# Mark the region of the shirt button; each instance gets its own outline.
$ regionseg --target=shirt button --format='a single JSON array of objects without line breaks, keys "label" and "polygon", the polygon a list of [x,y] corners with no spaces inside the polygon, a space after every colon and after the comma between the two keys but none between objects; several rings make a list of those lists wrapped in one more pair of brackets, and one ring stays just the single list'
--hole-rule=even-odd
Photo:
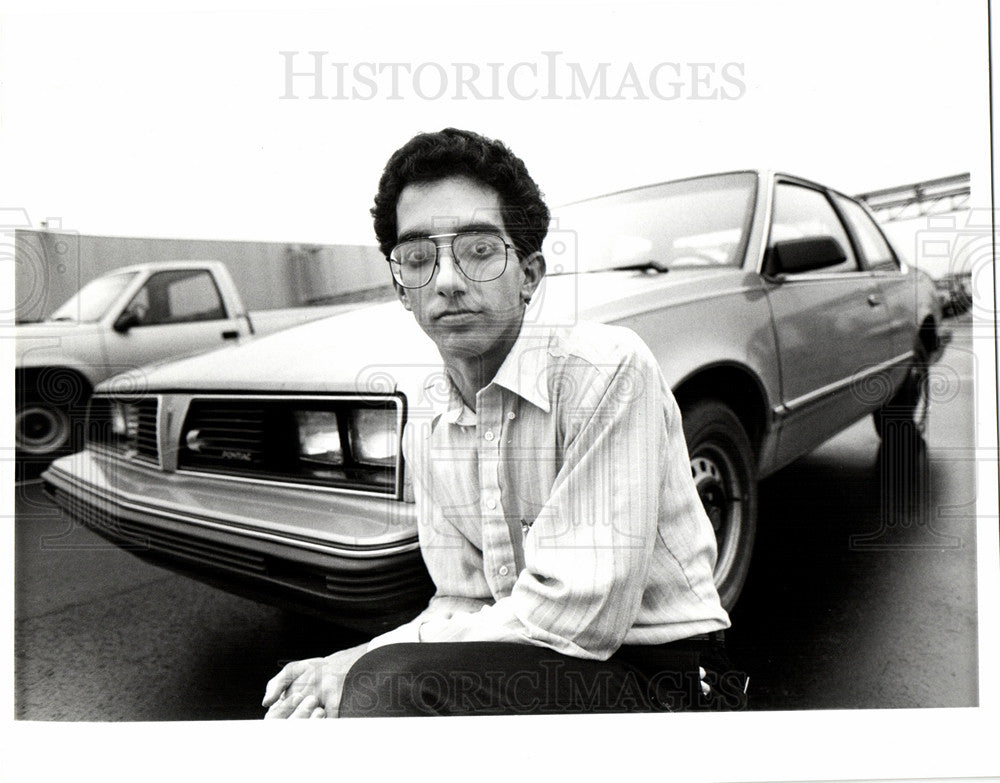
[{"label": "shirt button", "polygon": [[506,418],[509,420],[513,420],[517,417],[514,411],[510,411],[506,414]]},{"label": "shirt button", "polygon": [[488,430],[484,435],[485,440],[490,441],[494,440],[495,436],[492,430]]},{"label": "shirt button", "polygon": [[497,504],[496,500],[495,500],[491,498],[486,501],[486,505],[490,510],[494,510],[496,508]]},{"label": "shirt button", "polygon": [[509,572],[508,566],[504,565],[499,568],[499,572],[500,576],[507,576]]}]

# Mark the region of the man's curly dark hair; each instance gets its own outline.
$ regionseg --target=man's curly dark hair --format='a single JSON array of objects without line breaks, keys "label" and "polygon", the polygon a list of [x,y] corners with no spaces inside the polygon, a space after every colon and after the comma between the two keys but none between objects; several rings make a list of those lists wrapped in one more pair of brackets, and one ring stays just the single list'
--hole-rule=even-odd
[{"label": "man's curly dark hair", "polygon": [[402,190],[409,184],[439,180],[447,176],[463,175],[494,188],[500,196],[505,228],[512,240],[519,257],[523,259],[540,249],[548,229],[550,214],[539,188],[530,176],[524,163],[503,143],[470,131],[448,128],[438,132],[418,134],[392,155],[383,171],[371,213],[380,250],[387,258],[397,241],[396,205]]}]

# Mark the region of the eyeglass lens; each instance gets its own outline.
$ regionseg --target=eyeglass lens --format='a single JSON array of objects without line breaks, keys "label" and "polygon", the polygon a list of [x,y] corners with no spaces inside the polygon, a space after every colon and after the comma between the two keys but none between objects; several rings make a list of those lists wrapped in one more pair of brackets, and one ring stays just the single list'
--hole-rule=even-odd
[{"label": "eyeglass lens", "polygon": [[[463,274],[472,281],[483,282],[495,279],[503,273],[507,260],[507,247],[502,238],[491,234],[474,232],[455,235],[450,242],[453,256]],[[438,246],[432,238],[418,238],[401,243],[394,248],[390,258],[394,275],[399,283],[405,287],[420,287],[427,284],[433,275],[437,260]]]}]

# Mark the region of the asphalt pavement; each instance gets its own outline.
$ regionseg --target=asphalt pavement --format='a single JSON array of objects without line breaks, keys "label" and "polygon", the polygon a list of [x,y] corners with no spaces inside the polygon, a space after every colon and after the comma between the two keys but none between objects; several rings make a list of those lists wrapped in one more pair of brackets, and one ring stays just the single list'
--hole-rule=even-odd
[{"label": "asphalt pavement", "polygon": [[[974,438],[972,416],[974,358],[966,319],[957,320],[954,337],[932,376],[932,411],[924,442],[909,440],[884,449],[867,418],[761,484],[758,540],[746,588],[733,614],[728,643],[735,666],[748,674],[752,710],[974,706],[978,703]],[[23,481],[16,487],[15,588],[15,714],[18,719],[49,721],[150,721],[260,718],[264,683],[288,660],[323,654],[360,642],[362,637],[209,587],[148,564],[63,520],[43,495],[39,481]]]}]

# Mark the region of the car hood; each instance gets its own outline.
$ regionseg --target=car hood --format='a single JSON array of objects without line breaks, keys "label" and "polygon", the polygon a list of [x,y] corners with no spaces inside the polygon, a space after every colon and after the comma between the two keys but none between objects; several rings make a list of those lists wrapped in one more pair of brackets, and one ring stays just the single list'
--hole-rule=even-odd
[{"label": "car hood", "polygon": [[[434,344],[415,323],[413,316],[395,301],[347,312],[186,359],[166,362],[106,381],[98,390],[147,388],[152,391],[234,391],[280,393],[313,392],[382,393],[423,388],[440,380],[441,358]],[[644,310],[663,307],[665,299],[680,301],[718,289],[718,282],[740,274],[737,270],[705,269],[663,274],[612,272],[547,277],[526,316],[525,326],[529,329],[571,324],[578,320],[613,321]]]},{"label": "car hood", "polygon": [[57,321],[44,321],[15,324],[15,337],[19,340],[46,339],[54,337],[63,338],[67,336],[71,337],[76,334],[90,334],[100,329],[100,324],[95,322]]},{"label": "car hood", "polygon": [[99,323],[84,323],[69,321],[45,322],[17,324],[14,330],[17,360],[17,365],[44,363],[55,357],[64,362],[73,354],[73,348],[82,341],[90,340],[102,330]]}]

